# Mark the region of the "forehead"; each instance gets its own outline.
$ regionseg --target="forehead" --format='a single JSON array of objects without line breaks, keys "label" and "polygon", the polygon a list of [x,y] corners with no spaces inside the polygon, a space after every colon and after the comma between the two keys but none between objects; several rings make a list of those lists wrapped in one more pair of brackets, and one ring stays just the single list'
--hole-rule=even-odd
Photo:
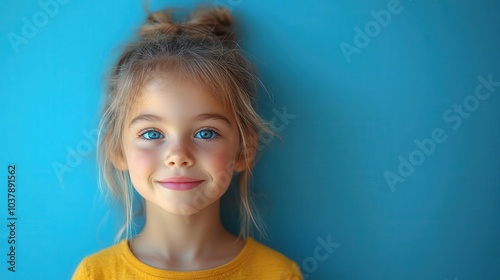
[{"label": "forehead", "polygon": [[189,81],[188,79],[182,80],[162,79],[156,78],[151,80],[142,86],[130,109],[127,119],[129,120],[140,114],[153,114],[161,116],[172,121],[181,120],[203,113],[215,113],[223,115],[229,119],[232,119],[232,112],[206,88]]}]

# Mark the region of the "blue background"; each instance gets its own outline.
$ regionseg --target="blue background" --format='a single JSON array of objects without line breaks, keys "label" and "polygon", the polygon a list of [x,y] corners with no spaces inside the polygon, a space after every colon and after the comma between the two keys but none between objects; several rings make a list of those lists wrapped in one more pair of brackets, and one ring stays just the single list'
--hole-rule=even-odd
[{"label": "blue background", "polygon": [[[500,147],[500,87],[494,87],[489,97],[474,103],[474,95],[480,76],[500,82],[500,4],[496,1],[401,1],[397,10],[383,26],[375,22],[374,14],[387,9],[389,1],[278,1],[220,0],[209,4],[221,3],[233,11],[241,44],[259,69],[262,81],[274,96],[274,102],[262,97],[262,114],[268,119],[276,118],[284,141],[271,140],[255,171],[255,186],[269,198],[261,204],[272,239],[263,242],[285,254],[298,263],[310,279],[500,279]],[[41,4],[54,1],[9,1],[2,1],[0,13],[1,138],[0,145],[0,279],[68,279],[82,257],[111,245],[117,224],[98,195],[95,155],[95,135],[105,72],[122,45],[130,40],[145,16],[142,1],[64,1],[48,16]],[[16,273],[7,272],[7,167],[10,163],[17,166],[17,230]],[[446,140],[426,154],[415,144],[416,140],[431,139],[434,129],[443,129]],[[22,17],[40,26],[20,43],[11,43],[12,33],[21,36],[26,24]],[[152,1],[152,9],[170,6],[193,7],[195,1]],[[316,254],[320,241],[329,239],[337,245],[325,258],[326,250]],[[465,103],[470,110],[463,116],[453,111],[454,105]],[[295,117],[285,122],[276,116],[284,108]],[[386,178],[387,171],[401,178],[391,184]],[[357,51],[345,55],[341,47],[348,44]],[[407,161],[414,168],[412,172],[399,166]],[[67,166],[63,173],[55,171],[54,166]],[[356,28],[368,35],[363,42]]]}]

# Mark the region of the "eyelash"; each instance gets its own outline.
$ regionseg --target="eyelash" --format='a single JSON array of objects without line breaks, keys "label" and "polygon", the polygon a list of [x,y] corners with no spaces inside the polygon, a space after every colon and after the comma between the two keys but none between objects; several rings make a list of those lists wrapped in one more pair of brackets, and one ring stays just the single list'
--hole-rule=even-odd
[{"label": "eyelash", "polygon": [[[147,128],[147,129],[140,132],[138,136],[139,138],[140,139],[144,141],[152,141],[162,139],[164,138],[163,133],[159,130],[155,128]],[[208,130],[216,134],[214,137],[208,139],[198,138],[206,141],[214,141],[214,140],[219,138],[221,135],[215,128],[211,127],[205,127],[196,132],[196,134],[197,134],[202,131]],[[157,132],[162,135],[163,138],[155,139],[148,139],[144,137],[145,133],[152,132]]]}]

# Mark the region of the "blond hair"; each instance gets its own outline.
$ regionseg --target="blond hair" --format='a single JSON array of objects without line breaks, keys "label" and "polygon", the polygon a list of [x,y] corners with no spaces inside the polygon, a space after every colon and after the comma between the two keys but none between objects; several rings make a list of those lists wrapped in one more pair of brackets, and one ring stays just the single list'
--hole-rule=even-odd
[{"label": "blond hair", "polygon": [[110,72],[106,98],[98,134],[99,185],[102,191],[105,180],[109,194],[117,201],[121,202],[124,212],[123,226],[116,235],[115,243],[123,237],[130,238],[134,229],[133,218],[140,213],[141,207],[136,208],[134,204],[134,191],[128,172],[116,168],[116,158],[123,158],[122,138],[124,123],[131,106],[139,94],[141,87],[161,73],[162,77],[177,79],[188,78],[193,82],[208,89],[231,113],[236,121],[241,140],[238,157],[243,156],[247,165],[240,175],[239,185],[240,219],[240,237],[245,238],[251,234],[254,227],[261,235],[265,235],[265,228],[254,206],[251,194],[250,184],[256,153],[259,149],[257,132],[278,136],[267,122],[262,119],[256,111],[257,89],[260,82],[250,63],[244,56],[231,31],[233,20],[230,14],[226,9],[220,7],[212,9],[202,8],[195,11],[187,22],[177,24],[172,20],[171,9],[148,14],[147,21],[139,30],[139,39],[127,46]]}]

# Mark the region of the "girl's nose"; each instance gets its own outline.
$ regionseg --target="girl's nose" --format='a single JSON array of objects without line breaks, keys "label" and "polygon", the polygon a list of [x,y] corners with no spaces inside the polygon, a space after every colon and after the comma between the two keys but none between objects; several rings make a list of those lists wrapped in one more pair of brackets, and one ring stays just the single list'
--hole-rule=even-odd
[{"label": "girl's nose", "polygon": [[165,164],[169,167],[190,167],[194,165],[194,159],[188,147],[188,144],[179,139],[174,142],[170,143],[165,156]]}]

